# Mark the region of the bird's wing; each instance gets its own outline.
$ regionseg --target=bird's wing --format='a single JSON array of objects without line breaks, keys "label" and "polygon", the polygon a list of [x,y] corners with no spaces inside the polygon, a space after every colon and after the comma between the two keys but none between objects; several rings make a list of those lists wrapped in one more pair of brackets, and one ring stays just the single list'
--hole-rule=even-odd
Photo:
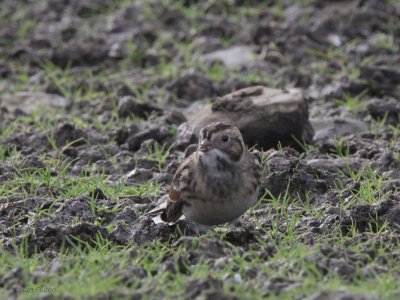
[{"label": "bird's wing", "polygon": [[182,188],[190,182],[192,166],[193,166],[193,155],[191,155],[179,166],[173,178],[171,186],[169,190],[169,197],[171,201],[179,201],[181,198],[181,192]]},{"label": "bird's wing", "polygon": [[193,164],[193,156],[190,156],[179,166],[175,174],[168,194],[169,198],[165,212],[161,215],[161,219],[169,223],[176,223],[182,216],[182,208],[184,204],[184,201],[181,197],[181,191],[186,185],[190,183],[191,173],[192,168]]},{"label": "bird's wing", "polygon": [[167,205],[166,209],[161,215],[161,220],[169,224],[174,224],[180,220],[182,216],[182,211],[183,201],[175,201],[173,202],[171,201],[167,203]]},{"label": "bird's wing", "polygon": [[183,217],[182,213],[182,209],[184,202],[181,198],[181,192],[182,187],[186,185],[191,177],[189,173],[192,165],[192,160],[190,156],[179,166],[174,176],[168,195],[168,199],[150,211],[143,216],[151,216],[156,224],[161,223],[166,223],[171,225],[176,223]]},{"label": "bird's wing", "polygon": [[172,225],[179,221],[183,217],[182,213],[182,209],[183,201],[170,201],[169,199],[163,201],[153,209],[143,215],[147,217],[151,217],[154,223],[157,224],[162,223]]},{"label": "bird's wing", "polygon": [[153,217],[157,215],[159,215],[166,210],[167,204],[168,203],[167,200],[165,200],[161,202],[161,203],[151,210],[143,215],[144,216],[148,216]]}]

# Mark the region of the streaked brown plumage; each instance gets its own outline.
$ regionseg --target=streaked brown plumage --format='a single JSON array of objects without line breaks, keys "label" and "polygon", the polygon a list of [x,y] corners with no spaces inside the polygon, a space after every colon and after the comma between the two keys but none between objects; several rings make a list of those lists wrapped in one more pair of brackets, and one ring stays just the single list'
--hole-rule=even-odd
[{"label": "streaked brown plumage", "polygon": [[240,132],[237,128],[226,123],[216,122],[205,127],[200,131],[199,148],[180,165],[175,174],[169,192],[169,198],[166,208],[162,211],[161,220],[170,223],[175,223],[183,215],[197,223],[204,225],[216,225],[235,220],[256,203],[260,184],[261,170],[259,162],[247,151]]}]

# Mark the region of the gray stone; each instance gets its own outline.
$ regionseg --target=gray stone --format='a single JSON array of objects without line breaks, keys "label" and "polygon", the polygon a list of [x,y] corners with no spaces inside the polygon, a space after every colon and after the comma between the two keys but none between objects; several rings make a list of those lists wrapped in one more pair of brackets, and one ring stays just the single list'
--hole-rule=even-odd
[{"label": "gray stone", "polygon": [[35,111],[48,112],[55,112],[64,108],[69,104],[69,101],[65,98],[59,95],[43,93],[43,92],[27,92],[20,92],[13,94],[8,94],[1,96],[0,101],[0,105],[5,108],[9,111],[13,112],[16,110],[20,110],[27,114],[31,114]]},{"label": "gray stone", "polygon": [[312,296],[307,298],[307,300],[328,300],[326,299],[333,300],[378,300],[379,298],[376,294],[372,293],[353,293],[345,291],[338,291],[324,290],[318,292]]},{"label": "gray stone", "polygon": [[161,108],[154,104],[140,101],[130,96],[124,96],[119,100],[118,107],[118,114],[120,118],[124,118],[129,116],[133,114],[138,117],[141,118],[147,119],[151,112],[155,111],[157,112],[161,112],[162,110]]},{"label": "gray stone", "polygon": [[346,213],[342,208],[334,206],[329,207],[326,211],[326,214],[342,216],[344,216]]},{"label": "gray stone", "polygon": [[359,120],[352,119],[344,117],[325,117],[323,118],[319,118],[311,119],[311,123],[314,129],[315,129],[315,133],[314,140],[316,140],[328,137],[331,138],[335,137],[337,138],[345,136],[352,134],[364,132],[368,129],[365,123]]},{"label": "gray stone", "polygon": [[153,173],[149,170],[141,168],[136,168],[124,176],[125,180],[127,180],[133,182],[141,183],[146,181],[152,178],[153,177]]},{"label": "gray stone", "polygon": [[219,50],[203,55],[202,58],[206,60],[212,61],[217,60],[221,61],[224,65],[228,67],[232,67],[246,65],[256,60],[255,54],[254,53],[252,47],[239,45],[235,46],[225,49]]},{"label": "gray stone", "polygon": [[213,122],[220,121],[229,123],[238,127],[243,135],[246,144],[249,146],[257,145],[262,148],[267,149],[275,146],[280,142],[283,146],[287,145],[291,145],[298,148],[298,144],[294,141],[293,136],[300,140],[304,137],[306,142],[310,142],[314,132],[308,119],[308,109],[307,104],[299,91],[292,91],[286,92],[281,90],[268,88],[261,86],[256,86],[245,88],[219,98],[211,105],[204,106],[201,110],[196,103],[197,112],[193,113],[193,109],[188,108],[186,116],[189,120],[178,127],[177,145],[181,147],[185,147],[190,144],[197,142],[197,135],[202,127]]}]

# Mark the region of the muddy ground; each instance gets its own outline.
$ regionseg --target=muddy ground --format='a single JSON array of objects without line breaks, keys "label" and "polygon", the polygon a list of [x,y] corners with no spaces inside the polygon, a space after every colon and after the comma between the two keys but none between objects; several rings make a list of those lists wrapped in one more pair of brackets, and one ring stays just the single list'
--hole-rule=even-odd
[{"label": "muddy ground", "polygon": [[[177,126],[186,121],[188,108],[197,100],[206,105],[218,97],[240,88],[256,85],[285,89],[300,88],[309,104],[309,116],[316,132],[312,142],[297,149],[283,146],[264,150],[264,173],[260,200],[267,190],[281,201],[286,190],[290,202],[298,203],[287,208],[288,217],[299,219],[293,228],[300,244],[312,245],[342,236],[351,236],[347,243],[360,243],[361,253],[350,253],[345,247],[330,247],[328,242],[317,255],[310,257],[322,270],[335,269],[340,276],[351,278],[360,268],[366,277],[386,271],[385,260],[365,259],[371,255],[371,243],[378,241],[394,246],[388,248],[395,261],[399,263],[400,215],[400,124],[400,8],[394,1],[271,1],[267,6],[260,1],[180,1],[179,5],[160,1],[77,1],[73,0],[13,1],[1,2],[0,53],[1,128],[0,193],[0,247],[11,252],[28,239],[27,256],[39,255],[50,259],[68,247],[67,237],[73,236],[90,243],[98,232],[115,245],[143,245],[158,238],[172,247],[191,242],[195,234],[192,225],[183,220],[179,225],[185,237],[176,234],[176,228],[161,224],[155,225],[142,214],[152,208],[166,192],[177,167],[184,157],[184,149],[175,146]],[[241,228],[227,227],[224,239],[241,251],[254,248],[267,261],[276,251],[270,232],[277,228],[275,239],[288,234],[290,222],[281,217],[275,225],[281,208],[266,200],[259,203],[245,218]],[[201,246],[181,258],[188,264],[196,264],[203,256],[213,263],[232,254],[231,249],[217,239],[206,238]],[[0,285],[16,297],[24,282],[15,271],[0,274]],[[267,278],[265,289],[278,295],[293,284],[288,278]],[[234,47],[243,46],[244,52],[225,63],[215,58],[215,51]],[[215,286],[210,280],[189,283],[187,297],[192,298]],[[160,158],[148,149],[162,149],[166,156]],[[115,194],[111,186],[121,185],[122,192]],[[260,239],[270,247],[260,249]],[[163,263],[166,270],[171,262],[167,259]],[[82,189],[77,188],[79,180],[83,182]],[[254,278],[249,272],[246,281]],[[298,209],[307,206],[314,209]]]}]

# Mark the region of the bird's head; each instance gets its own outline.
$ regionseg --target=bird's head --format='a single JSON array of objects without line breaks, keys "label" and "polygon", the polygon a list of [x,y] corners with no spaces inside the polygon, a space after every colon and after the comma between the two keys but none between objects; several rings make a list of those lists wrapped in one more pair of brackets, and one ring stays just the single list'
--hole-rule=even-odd
[{"label": "bird's head", "polygon": [[229,158],[232,162],[236,162],[240,160],[246,148],[245,147],[242,136],[238,128],[227,123],[220,122],[216,122],[208,125],[201,129],[200,133],[199,144],[198,150],[203,153],[207,155],[207,154],[220,153]]}]

